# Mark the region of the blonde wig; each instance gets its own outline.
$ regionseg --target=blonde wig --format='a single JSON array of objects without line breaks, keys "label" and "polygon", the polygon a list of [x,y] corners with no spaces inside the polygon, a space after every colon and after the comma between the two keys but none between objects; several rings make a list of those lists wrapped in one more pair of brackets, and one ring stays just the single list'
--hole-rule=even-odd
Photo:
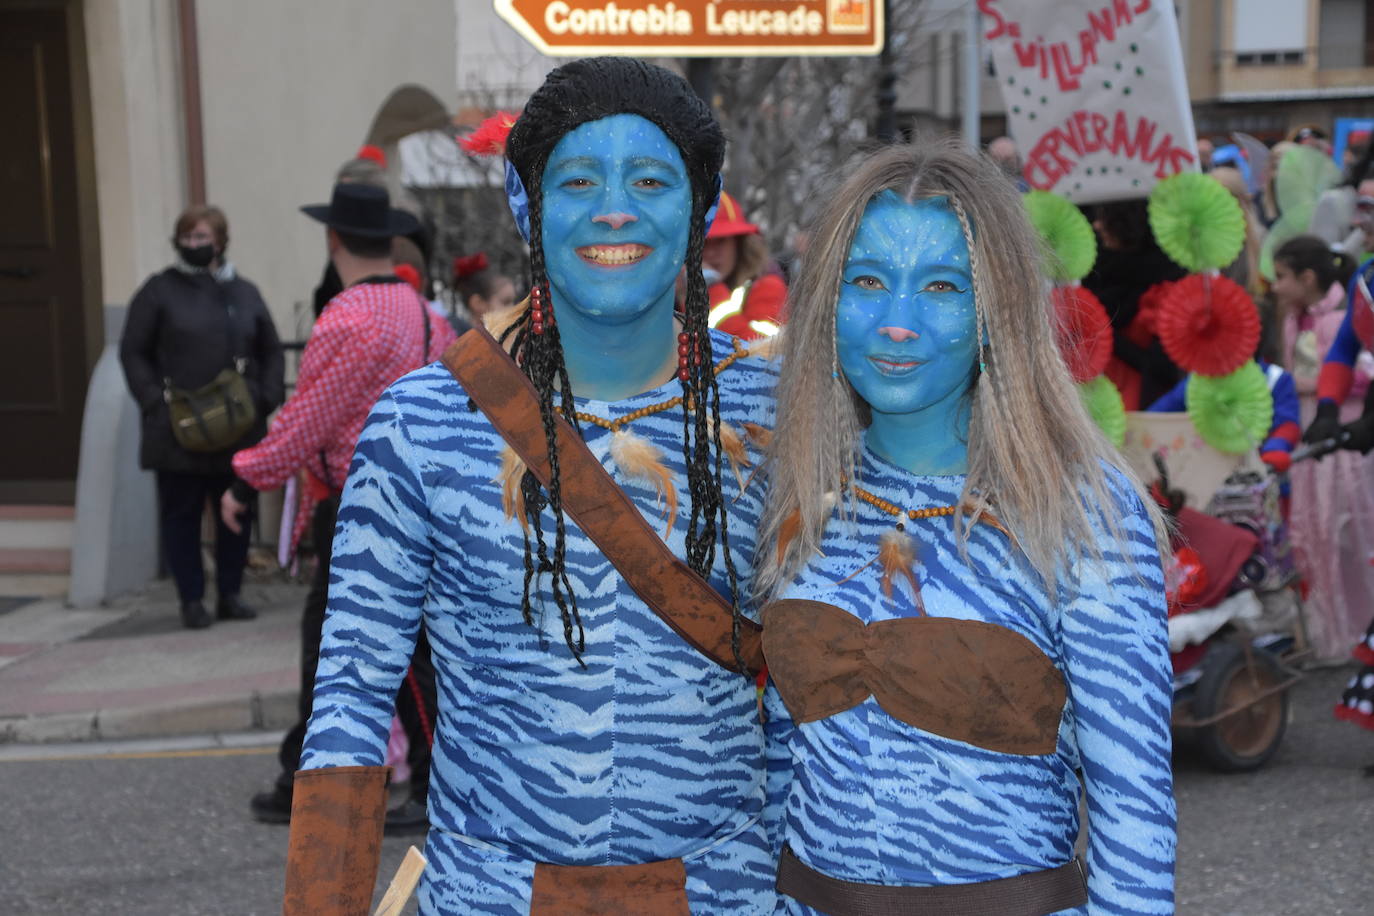
[{"label": "blonde wig", "polygon": [[[974,511],[956,517],[958,537],[965,547],[969,530],[983,512],[995,514],[1053,593],[1061,575],[1079,557],[1101,558],[1096,530],[1121,536],[1105,465],[1121,465],[1120,458],[1089,418],[1057,348],[1047,284],[1040,271],[1041,250],[1014,187],[990,160],[967,152],[952,139],[883,148],[857,162],[822,207],[811,230],[811,244],[789,296],[790,319],[782,341],[783,360],[778,390],[778,413],[769,456],[770,494],[761,524],[755,591],[762,598],[778,593],[817,552],[843,480],[859,481],[859,458],[870,411],[838,369],[835,347],[837,302],[845,262],[867,203],[887,189],[909,202],[935,196],[948,198],[968,241],[980,343],[979,367],[971,367],[968,473],[963,495]],[[1128,486],[1148,509],[1163,543],[1163,520],[1132,474],[1122,469]],[[839,511],[851,519],[855,510],[852,488],[846,488]]]}]

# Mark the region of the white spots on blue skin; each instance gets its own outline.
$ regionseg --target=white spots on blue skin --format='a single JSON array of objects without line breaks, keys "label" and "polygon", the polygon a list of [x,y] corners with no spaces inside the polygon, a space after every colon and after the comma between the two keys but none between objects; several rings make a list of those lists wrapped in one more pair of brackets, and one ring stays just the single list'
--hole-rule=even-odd
[{"label": "white spots on blue skin", "polygon": [[584,317],[612,324],[632,319],[660,306],[671,311],[674,282],[685,256],[692,202],[691,187],[680,152],[657,126],[637,115],[621,114],[582,124],[562,138],[551,153],[542,178],[542,227],[544,255],[557,317],[563,322],[565,310],[572,310]]},{"label": "white spots on blue skin", "polygon": [[945,198],[928,198],[909,203],[887,190],[867,204],[844,266],[836,315],[837,355],[844,375],[873,410],[873,422],[866,433],[868,444],[883,457],[917,473],[961,473],[966,471],[968,414],[963,401],[977,360],[976,316],[968,248],[959,221]]}]

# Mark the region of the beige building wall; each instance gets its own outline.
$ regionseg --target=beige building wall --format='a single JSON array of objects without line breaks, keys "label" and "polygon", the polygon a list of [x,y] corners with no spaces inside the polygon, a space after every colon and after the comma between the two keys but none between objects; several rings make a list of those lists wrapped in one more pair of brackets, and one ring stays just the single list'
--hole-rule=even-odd
[{"label": "beige building wall", "polygon": [[232,231],[231,256],[246,276],[258,284],[284,338],[302,338],[308,323],[294,305],[308,302],[325,262],[323,229],[298,212],[300,204],[328,201],[335,170],[363,144],[374,117],[392,91],[405,84],[419,84],[451,108],[454,94],[456,16],[454,0],[231,0],[199,0],[197,6],[208,199],[226,209]]},{"label": "beige building wall", "polygon": [[[327,200],[336,168],[363,143],[375,115],[390,94],[405,83],[422,85],[447,106],[453,103],[456,62],[456,1],[450,0],[196,0],[207,198],[225,209],[231,226],[230,257],[261,289],[284,338],[302,337],[309,322],[298,319],[295,302],[307,302],[325,261],[322,229],[298,212],[299,205]],[[143,279],[171,261],[170,230],[175,217],[188,202],[177,0],[86,0],[82,5],[89,70],[100,234],[101,294],[105,303],[126,303]]]},{"label": "beige building wall", "polygon": [[1178,9],[1181,34],[1181,40],[1190,98],[1194,100],[1215,98],[1217,92],[1218,57],[1220,53],[1218,38],[1220,31],[1220,5],[1214,0],[1187,0]]},{"label": "beige building wall", "polygon": [[177,57],[175,4],[170,0],[88,0],[83,5],[92,122],[100,245],[101,295],[104,303],[126,303],[146,276],[169,262],[169,230],[186,197]]}]

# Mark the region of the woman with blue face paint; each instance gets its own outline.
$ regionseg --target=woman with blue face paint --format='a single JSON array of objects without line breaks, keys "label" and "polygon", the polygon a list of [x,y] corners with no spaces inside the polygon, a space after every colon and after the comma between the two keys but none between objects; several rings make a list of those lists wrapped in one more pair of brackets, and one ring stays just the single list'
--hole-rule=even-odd
[{"label": "woman with blue face paint", "polygon": [[[780,913],[849,916],[938,912],[944,916],[1172,914],[1175,817],[1170,768],[1170,677],[1158,514],[1085,415],[1056,347],[1038,245],[1014,191],[991,162],[944,143],[884,149],[857,165],[821,211],[790,305],[755,589],[763,596],[764,650],[774,684],[766,698],[774,719],[791,720],[784,739],[791,765],[779,867]],[[1080,787],[1087,792],[1087,864],[1075,859]]]},{"label": "woman with blue face paint", "polygon": [[[738,611],[745,585],[733,557],[751,555],[762,496],[733,465],[752,461],[740,430],[747,420],[770,425],[773,372],[766,362],[709,328],[700,253],[719,185],[724,139],[710,112],[680,77],[638,60],[601,58],[573,62],[553,71],[512,126],[504,147],[511,210],[531,246],[531,298],[496,339],[480,328],[468,333],[437,363],[403,378],[379,399],[359,440],[340,509],[313,712],[297,781],[287,884],[287,912],[333,912],[344,895],[364,914],[371,897],[390,705],[422,619],[433,650],[438,695],[420,912],[427,914],[762,914],[775,908],[775,861],[764,823],[764,742],[750,670],[761,664],[757,624]],[[682,312],[674,313],[675,280],[684,266],[691,281]]]}]

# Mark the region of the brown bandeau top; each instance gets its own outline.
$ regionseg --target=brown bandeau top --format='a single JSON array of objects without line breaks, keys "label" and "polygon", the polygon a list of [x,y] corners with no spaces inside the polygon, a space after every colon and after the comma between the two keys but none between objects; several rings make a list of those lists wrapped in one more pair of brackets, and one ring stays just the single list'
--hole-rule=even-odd
[{"label": "brown bandeau top", "polygon": [[763,608],[763,649],[769,671],[792,718],[798,724],[823,719],[858,705],[871,695],[888,714],[924,731],[1000,753],[1031,755],[1053,754],[1066,696],[1065,680],[1049,658],[1025,636],[986,622],[924,616],[878,621],[867,625],[846,611],[829,603],[799,599],[774,600]]}]

